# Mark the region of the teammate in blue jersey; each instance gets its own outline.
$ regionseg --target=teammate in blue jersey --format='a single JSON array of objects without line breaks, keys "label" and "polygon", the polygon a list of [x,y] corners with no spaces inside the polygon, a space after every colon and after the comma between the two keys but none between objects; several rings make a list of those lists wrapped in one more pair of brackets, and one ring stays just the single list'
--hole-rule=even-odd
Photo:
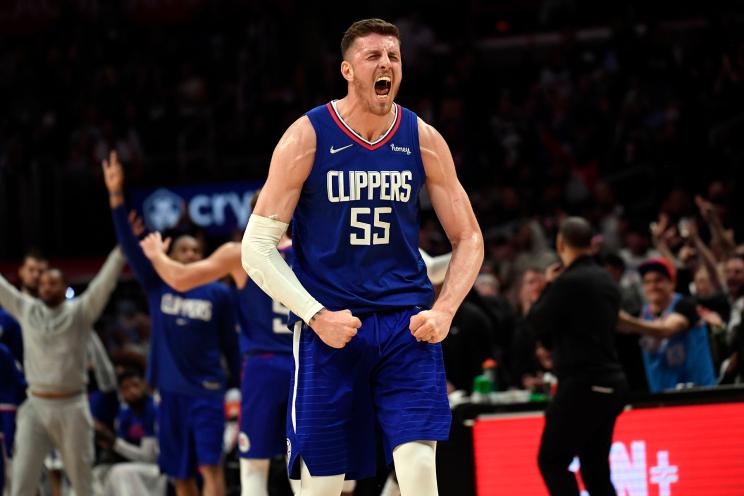
[{"label": "teammate in blue jersey", "polygon": [[157,407],[154,399],[147,391],[147,387],[140,372],[135,370],[125,370],[119,377],[119,393],[123,401],[116,414],[115,431],[96,421],[96,439],[99,446],[118,455],[122,461],[118,461],[112,465],[100,465],[96,469],[103,486],[102,494],[114,496],[155,494],[161,495],[166,493],[166,479],[161,474],[157,465],[158,447],[156,437]]},{"label": "teammate in blue jersey", "polygon": [[[241,244],[234,242],[225,243],[206,259],[188,265],[177,262],[166,255],[170,241],[156,232],[147,236],[141,243],[144,252],[165,282],[179,291],[186,291],[196,286],[229,276],[234,280],[236,301],[241,324],[241,352],[244,358],[241,386],[241,409],[239,447],[241,462],[241,491],[244,496],[259,496],[267,494],[269,459],[286,451],[286,416],[292,368],[292,338],[287,326],[288,308],[267,296],[247,275],[241,264]],[[432,257],[421,251],[430,279],[435,283],[442,283],[450,255]],[[290,238],[285,234],[278,244],[279,252],[290,266],[295,259]],[[344,492],[352,492],[354,485],[347,482],[344,486]],[[251,208],[255,207],[258,191],[252,201]],[[294,483],[293,490],[298,491]]]},{"label": "teammate in blue jersey", "polygon": [[[161,401],[158,411],[158,438],[160,449],[159,463],[163,472],[174,479],[178,496],[196,494],[196,467],[204,480],[203,495],[224,495],[224,477],[221,467],[224,414],[223,400],[227,379],[221,364],[221,354],[226,358],[232,375],[237,378],[239,367],[237,326],[230,290],[222,283],[211,283],[183,292],[168,286],[157,274],[139,246],[139,242],[131,231],[124,206],[123,190],[124,172],[113,151],[109,160],[102,163],[117,237],[133,271],[146,292],[152,321],[152,332],[147,381],[159,390]],[[170,256],[181,263],[193,263],[203,258],[198,241],[190,236],[180,236],[171,245]]]},{"label": "teammate in blue jersey", "polygon": [[5,309],[0,308],[0,344],[4,344],[19,363],[22,363],[23,359],[23,351],[21,329],[17,321],[4,310]]},{"label": "teammate in blue jersey", "polygon": [[[451,422],[440,343],[447,335],[454,313],[474,283],[483,255],[482,235],[468,198],[456,176],[454,164],[445,140],[433,128],[394,102],[402,76],[399,30],[393,25],[378,19],[355,22],[343,36],[341,72],[348,85],[347,97],[312,110],[291,125],[274,150],[268,177],[243,238],[242,263],[252,280],[272,297],[286,305],[296,316],[293,336],[294,372],[288,430],[290,475],[302,478],[302,495],[339,495],[344,478],[359,478],[374,474],[374,442],[375,422],[381,427],[388,460],[394,459],[402,495],[436,495],[435,442],[447,438]],[[441,293],[431,309],[433,293],[418,249],[418,196],[424,185],[454,250]],[[275,248],[292,219],[296,262],[291,270]]]},{"label": "teammate in blue jersey", "polygon": [[[285,452],[286,442],[286,416],[292,365],[292,339],[287,324],[288,310],[281,304],[272,300],[250,280],[241,265],[241,245],[236,242],[225,243],[206,259],[190,264],[183,264],[166,256],[169,240],[163,241],[159,233],[152,233],[141,242],[143,250],[160,276],[167,284],[180,291],[187,291],[193,288],[230,275],[235,283],[234,295],[241,328],[240,348],[243,358],[239,447],[241,474],[241,494],[248,496],[266,495],[270,459]],[[292,264],[293,252],[290,238],[286,237],[280,241],[280,253]]]},{"label": "teammate in blue jersey", "polygon": [[24,400],[26,384],[20,364],[7,346],[0,342],[0,391],[0,494],[3,494],[5,484],[6,462],[9,462],[12,455],[13,444],[15,435],[15,423],[17,407]]}]

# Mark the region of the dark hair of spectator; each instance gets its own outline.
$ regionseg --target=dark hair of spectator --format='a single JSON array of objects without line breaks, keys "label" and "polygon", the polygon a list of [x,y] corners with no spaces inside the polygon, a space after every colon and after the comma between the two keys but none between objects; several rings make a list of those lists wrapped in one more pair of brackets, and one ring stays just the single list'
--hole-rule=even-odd
[{"label": "dark hair of spectator", "polygon": [[345,58],[347,51],[357,38],[366,36],[370,34],[391,35],[396,37],[400,42],[400,33],[398,28],[394,25],[382,19],[374,18],[361,20],[354,23],[346,30],[342,38],[341,45],[341,56]]},{"label": "dark hair of spectator", "polygon": [[559,232],[564,242],[568,246],[575,249],[583,249],[590,248],[593,234],[591,226],[588,221],[580,217],[569,217],[561,223]]},{"label": "dark hair of spectator", "polygon": [[31,247],[24,254],[22,260],[24,264],[28,259],[40,261],[47,261],[47,259],[39,249],[35,247]]},{"label": "dark hair of spectator", "polygon": [[167,254],[170,255],[172,254],[178,241],[184,237],[190,237],[199,240],[196,235],[188,230],[180,229],[172,229],[174,230],[166,231],[163,235],[164,239],[165,238],[171,237],[171,242],[168,248]]},{"label": "dark hair of spectator", "polygon": [[128,368],[119,374],[118,379],[118,383],[121,385],[124,381],[128,379],[135,378],[143,379],[143,375],[141,371],[133,368]]},{"label": "dark hair of spectator", "polygon": [[626,265],[623,259],[618,254],[614,253],[608,253],[602,257],[603,265],[615,268],[621,271],[625,271]]}]

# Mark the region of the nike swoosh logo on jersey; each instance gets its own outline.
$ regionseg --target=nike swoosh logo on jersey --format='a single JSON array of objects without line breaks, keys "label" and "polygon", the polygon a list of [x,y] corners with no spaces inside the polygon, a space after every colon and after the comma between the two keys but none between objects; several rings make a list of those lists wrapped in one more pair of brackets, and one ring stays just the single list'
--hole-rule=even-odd
[{"label": "nike swoosh logo on jersey", "polygon": [[332,145],[330,148],[330,152],[331,154],[335,154],[348,148],[354,145],[352,144],[350,144],[343,147],[335,149],[334,148]]}]

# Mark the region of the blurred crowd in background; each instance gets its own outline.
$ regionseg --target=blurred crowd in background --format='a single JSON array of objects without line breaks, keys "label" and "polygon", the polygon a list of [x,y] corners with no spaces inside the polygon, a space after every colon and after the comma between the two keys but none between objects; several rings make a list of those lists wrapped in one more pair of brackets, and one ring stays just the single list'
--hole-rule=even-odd
[{"label": "blurred crowd in background", "polygon": [[[126,2],[79,0],[71,2],[6,2],[0,5],[0,252],[9,280],[20,283],[14,268],[47,259],[100,259],[115,241],[99,164],[113,148],[126,168],[128,187],[139,188],[264,179],[274,145],[289,124],[309,109],[346,93],[339,71],[341,34],[354,19],[375,15],[396,23],[401,29],[404,77],[398,100],[443,133],[484,232],[487,256],[474,288],[456,316],[444,351],[450,389],[470,391],[485,359],[496,361],[497,388],[545,391],[553,359],[531,337],[525,317],[545,286],[545,270],[557,260],[554,248],[557,226],[568,215],[580,215],[593,222],[596,254],[622,287],[624,311],[639,316],[647,295],[638,267],[649,258],[664,257],[676,267],[675,291],[694,300],[693,309],[707,329],[717,384],[740,382],[744,357],[744,202],[744,3],[736,1],[714,6],[698,2],[623,2],[621,6],[577,0],[465,1],[457,9],[434,2],[356,2],[341,9],[321,9],[309,2],[131,0]],[[151,326],[145,298],[137,283],[125,274],[96,330],[118,371],[145,371]],[[648,392],[641,354],[643,340],[636,335],[618,335],[618,349],[635,394]],[[432,256],[451,250],[424,193],[420,244]],[[201,235],[208,250],[225,240]],[[4,332],[1,339],[12,349],[20,347]],[[103,400],[99,409],[117,411]]]},{"label": "blurred crowd in background", "polygon": [[[426,4],[358,3],[343,10],[322,10],[304,2],[140,2],[81,1],[65,3],[20,2],[0,8],[0,153],[0,257],[13,262],[34,246],[50,257],[100,257],[114,242],[99,165],[109,149],[117,149],[132,187],[263,179],[273,147],[286,126],[308,109],[344,95],[338,41],[351,20],[374,13],[398,24],[402,35],[404,79],[398,101],[435,126],[450,144],[459,174],[471,198],[486,239],[486,261],[474,289],[455,324],[472,330],[473,338],[452,339],[454,383],[465,390],[485,357],[499,361],[500,387],[533,387],[550,365],[550,357],[535,357],[522,342],[523,317],[544,285],[543,269],[556,260],[553,244],[558,223],[568,214],[585,216],[595,225],[597,252],[623,285],[628,312],[639,314],[644,295],[636,269],[645,258],[665,256],[678,266],[677,291],[698,298],[700,315],[709,323],[715,363],[728,381],[735,380],[744,282],[742,197],[744,109],[744,10],[738,1],[714,7],[693,2],[600,6],[577,0],[489,3],[464,1],[461,10]],[[150,324],[141,292],[133,281],[123,280],[98,330],[115,363],[145,365]],[[450,247],[424,195],[420,246],[434,255],[448,251]],[[223,240],[206,239],[212,247]]]}]

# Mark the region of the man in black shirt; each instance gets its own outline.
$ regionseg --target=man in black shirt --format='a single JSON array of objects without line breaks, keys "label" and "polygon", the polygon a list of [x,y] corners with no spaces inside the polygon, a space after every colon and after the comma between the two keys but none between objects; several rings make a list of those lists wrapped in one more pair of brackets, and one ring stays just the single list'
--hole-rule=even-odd
[{"label": "man in black shirt", "polygon": [[473,381],[476,376],[482,373],[482,365],[485,360],[494,356],[493,342],[492,338],[493,332],[491,323],[486,313],[473,303],[465,300],[456,312],[451,325],[448,339],[443,342],[442,349],[445,366],[448,389],[470,391],[473,386]]},{"label": "man in black shirt", "polygon": [[557,240],[557,250],[564,268],[560,274],[556,268],[549,269],[547,276],[549,284],[528,315],[528,320],[539,341],[554,353],[555,372],[558,378],[557,393],[547,411],[538,460],[540,471],[551,495],[579,495],[576,478],[568,469],[573,458],[578,455],[581,465],[581,472],[586,488],[592,496],[616,495],[611,481],[608,457],[616,418],[622,410],[628,386],[615,349],[615,334],[620,306],[620,290],[607,271],[595,263],[591,251],[592,228],[585,219],[573,217],[565,220],[560,227]]}]

